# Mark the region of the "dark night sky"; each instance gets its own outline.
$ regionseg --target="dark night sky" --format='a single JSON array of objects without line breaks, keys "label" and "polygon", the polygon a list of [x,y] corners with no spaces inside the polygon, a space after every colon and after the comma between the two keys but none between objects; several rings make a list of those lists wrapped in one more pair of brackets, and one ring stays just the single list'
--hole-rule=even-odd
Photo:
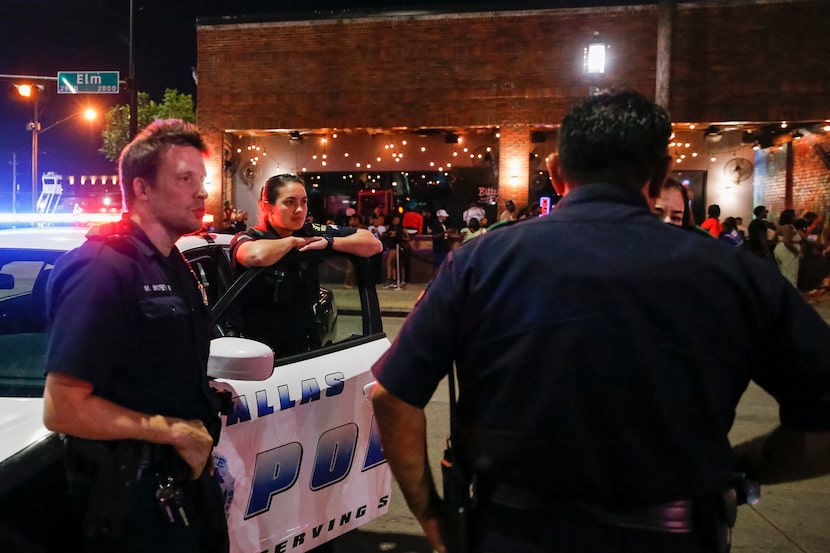
[{"label": "dark night sky", "polygon": [[[465,10],[575,7],[654,3],[647,0],[506,1],[493,3],[450,2],[435,0],[392,1],[388,0],[325,1],[245,0],[134,0],[134,42],[136,77],[139,90],[150,93],[152,99],[159,101],[166,87],[196,95],[196,86],[191,77],[191,67],[196,65],[195,23],[197,18],[223,15],[286,16],[298,13],[308,16],[383,9],[447,9],[450,5]],[[34,75],[55,77],[58,71],[120,71],[122,80],[127,76],[129,67],[129,40],[130,0],[3,0],[3,16],[0,20],[0,75]],[[101,145],[101,120],[91,124],[82,119],[72,119],[39,136],[39,172],[54,171],[62,175],[115,174],[114,166],[96,151]],[[5,93],[0,95],[0,210],[9,210],[12,186],[12,158],[17,153],[17,178],[22,195],[31,190],[31,133],[26,127],[33,115],[32,105],[18,97],[10,79],[0,79]],[[47,98],[41,103],[41,125],[45,127],[73,113],[86,104],[93,104],[103,112],[111,106],[129,102],[126,92],[115,95],[80,94],[76,95],[57,94],[55,81],[46,81]]]}]

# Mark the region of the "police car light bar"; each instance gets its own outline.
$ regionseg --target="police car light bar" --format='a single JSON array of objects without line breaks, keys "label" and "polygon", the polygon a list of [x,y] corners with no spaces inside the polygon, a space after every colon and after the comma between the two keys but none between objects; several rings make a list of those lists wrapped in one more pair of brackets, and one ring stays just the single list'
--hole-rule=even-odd
[{"label": "police car light bar", "polygon": [[73,224],[81,226],[105,223],[116,221],[121,219],[121,213],[81,213],[77,214],[69,213],[51,213],[47,214],[39,213],[0,213],[0,224]]}]

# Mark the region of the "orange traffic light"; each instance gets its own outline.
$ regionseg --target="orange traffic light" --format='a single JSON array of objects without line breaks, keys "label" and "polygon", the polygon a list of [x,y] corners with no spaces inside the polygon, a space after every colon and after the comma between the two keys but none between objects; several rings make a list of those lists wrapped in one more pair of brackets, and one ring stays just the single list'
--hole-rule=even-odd
[{"label": "orange traffic light", "polygon": [[31,98],[35,96],[39,93],[45,89],[42,85],[37,85],[29,83],[22,83],[20,84],[16,84],[14,85],[19,95],[26,98]]}]

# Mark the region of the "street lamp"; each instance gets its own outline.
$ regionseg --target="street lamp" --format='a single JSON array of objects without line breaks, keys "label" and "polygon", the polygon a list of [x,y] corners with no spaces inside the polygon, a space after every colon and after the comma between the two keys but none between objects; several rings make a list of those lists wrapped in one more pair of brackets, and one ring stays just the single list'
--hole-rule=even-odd
[{"label": "street lamp", "polygon": [[31,99],[33,103],[33,120],[29,124],[27,128],[32,131],[32,212],[35,212],[35,208],[37,184],[38,144],[38,134],[40,130],[39,113],[39,98],[44,90],[43,85],[25,83],[14,85],[20,96]]},{"label": "street lamp", "polygon": [[599,77],[606,73],[606,53],[608,46],[600,37],[598,32],[595,31],[591,40],[584,49],[583,56],[583,72],[593,81],[588,92],[592,95],[601,92],[597,83]]},{"label": "street lamp", "polygon": [[14,85],[20,96],[31,99],[33,103],[33,120],[27,125],[27,129],[32,132],[32,212],[36,211],[37,194],[38,186],[38,143],[39,135],[71,119],[82,116],[89,121],[93,120],[97,117],[97,113],[93,108],[88,108],[81,112],[76,112],[42,129],[39,117],[39,99],[44,90],[44,85],[26,83]]}]

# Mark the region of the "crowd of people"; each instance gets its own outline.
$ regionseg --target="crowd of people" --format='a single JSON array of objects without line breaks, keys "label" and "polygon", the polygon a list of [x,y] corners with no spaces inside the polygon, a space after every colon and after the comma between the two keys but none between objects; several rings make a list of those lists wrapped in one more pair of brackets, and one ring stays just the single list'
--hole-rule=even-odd
[{"label": "crowd of people", "polygon": [[830,286],[830,211],[821,218],[815,211],[805,210],[798,218],[796,210],[787,208],[781,211],[776,221],[770,220],[768,208],[761,204],[753,209],[754,220],[745,228],[741,217],[727,217],[721,222],[721,210],[718,204],[708,206],[706,219],[697,227],[694,222],[688,192],[683,185],[672,179],[667,179],[654,203],[654,211],[664,222],[705,233],[732,246],[740,247],[775,264],[783,276],[801,292],[814,296],[823,295]]}]

